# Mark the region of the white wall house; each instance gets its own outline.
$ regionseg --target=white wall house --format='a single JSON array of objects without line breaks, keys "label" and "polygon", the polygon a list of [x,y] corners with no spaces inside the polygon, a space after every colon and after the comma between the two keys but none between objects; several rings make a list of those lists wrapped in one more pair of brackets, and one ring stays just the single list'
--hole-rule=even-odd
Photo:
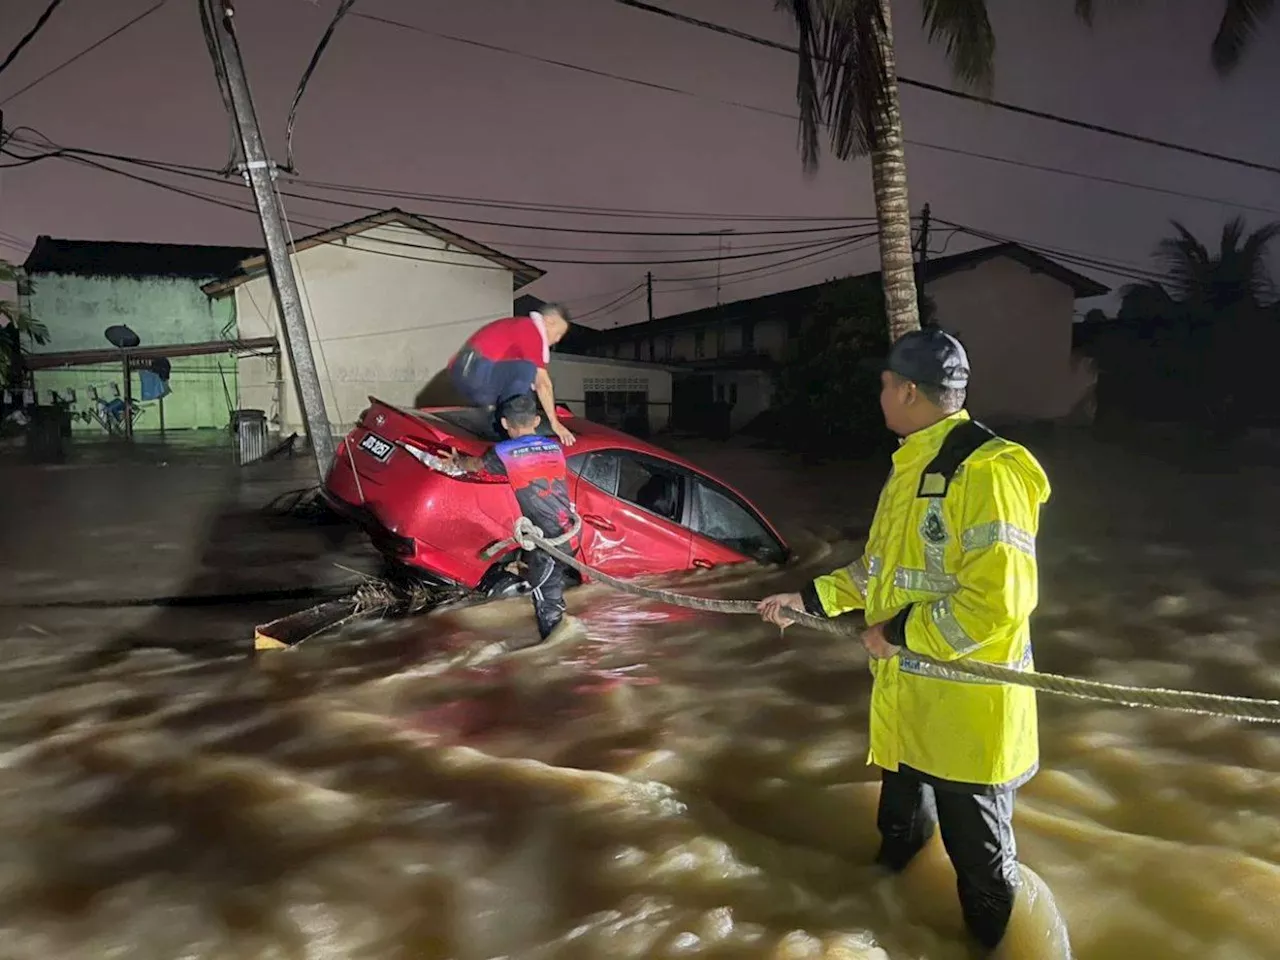
[{"label": "white wall house", "polygon": [[[364,410],[369,396],[409,407],[432,380],[441,376],[450,358],[470,335],[489,321],[512,315],[514,292],[544,275],[542,270],[413,215],[392,209],[297,241],[293,259],[329,419],[336,434],[345,433]],[[240,358],[238,407],[265,410],[272,425],[284,433],[305,433],[304,422],[284,341],[277,356]],[[202,288],[211,298],[234,298],[238,335],[242,339],[280,335],[280,325],[263,256],[244,262],[241,274]]]},{"label": "white wall house", "polygon": [[553,351],[549,370],[555,386],[557,402],[566,405],[574,414],[636,434],[658,433],[670,427],[672,391],[672,368],[656,364],[573,355]]}]

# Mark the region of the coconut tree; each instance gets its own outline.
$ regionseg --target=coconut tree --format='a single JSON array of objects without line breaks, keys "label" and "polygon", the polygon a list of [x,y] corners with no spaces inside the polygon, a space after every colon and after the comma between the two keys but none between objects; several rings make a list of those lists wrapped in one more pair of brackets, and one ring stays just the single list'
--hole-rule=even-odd
[{"label": "coconut tree", "polygon": [[[775,8],[786,13],[797,26],[799,51],[796,95],[800,110],[800,146],[806,171],[817,168],[820,145],[819,129],[826,126],[832,152],[840,161],[870,155],[879,233],[879,246],[887,315],[891,340],[921,325],[915,286],[902,119],[897,88],[890,0],[775,0]],[[995,36],[987,16],[986,0],[921,0],[924,28],[930,40],[943,45],[957,81],[976,92],[987,94],[994,85]],[[1223,15],[1211,47],[1211,61],[1224,76],[1235,68],[1257,28],[1275,6],[1275,0],[1224,0]],[[1076,14],[1090,23],[1098,5],[1092,0],[1075,0]]]},{"label": "coconut tree", "polygon": [[[17,359],[21,353],[24,338],[35,344],[48,343],[49,335],[47,327],[22,310],[16,301],[0,299],[0,384],[8,383]],[[9,263],[0,260],[0,285],[14,285],[18,279],[17,270]]]}]

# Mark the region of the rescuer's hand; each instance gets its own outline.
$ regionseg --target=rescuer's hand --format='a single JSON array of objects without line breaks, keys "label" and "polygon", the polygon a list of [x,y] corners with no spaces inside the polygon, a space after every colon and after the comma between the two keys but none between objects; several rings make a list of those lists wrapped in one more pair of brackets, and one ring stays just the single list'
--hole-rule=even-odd
[{"label": "rescuer's hand", "polygon": [[901,651],[901,647],[892,644],[887,641],[883,623],[869,628],[862,633],[861,638],[864,647],[871,657],[885,660],[890,659]]},{"label": "rescuer's hand", "polygon": [[552,427],[561,443],[566,447],[570,447],[576,442],[576,438],[574,434],[566,428],[562,423],[555,422]]},{"label": "rescuer's hand", "polygon": [[799,611],[804,609],[804,600],[799,592],[777,594],[765,598],[758,603],[757,609],[763,620],[782,628],[792,625],[795,621],[789,618],[782,612],[784,608],[788,608]]}]

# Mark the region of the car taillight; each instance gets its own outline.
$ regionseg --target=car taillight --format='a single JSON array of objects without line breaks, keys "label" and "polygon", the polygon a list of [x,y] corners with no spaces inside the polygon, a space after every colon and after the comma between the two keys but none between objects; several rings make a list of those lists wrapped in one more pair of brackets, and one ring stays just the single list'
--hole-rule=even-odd
[{"label": "car taillight", "polygon": [[457,471],[447,466],[442,458],[450,452],[451,448],[439,443],[418,438],[397,441],[400,447],[425,466],[465,482],[492,483],[507,483],[507,477],[482,471],[473,473]]}]

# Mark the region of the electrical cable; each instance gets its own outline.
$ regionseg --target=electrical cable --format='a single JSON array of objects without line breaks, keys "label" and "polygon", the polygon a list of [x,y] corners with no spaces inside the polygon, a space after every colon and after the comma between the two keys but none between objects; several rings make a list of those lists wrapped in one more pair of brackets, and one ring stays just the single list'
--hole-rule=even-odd
[{"label": "electrical cable", "polygon": [[[411,23],[358,12],[355,16],[443,40],[460,43],[533,61],[566,68],[617,81],[774,116],[798,123],[799,114],[767,108],[695,92],[685,89],[542,57],[524,51],[437,32]],[[909,146],[1028,169],[1068,176],[1214,204],[1230,208],[1280,215],[1280,209],[1258,206],[1131,181],[1046,165],[905,137],[904,142]],[[795,48],[754,37],[765,45],[795,53]],[[681,20],[689,19],[694,25],[701,25],[703,21],[676,15]],[[405,196],[384,192],[383,196]],[[1239,161],[1250,166],[1252,161]],[[991,105],[1002,105],[993,101]]]},{"label": "electrical cable", "polygon": [[[1280,174],[1280,167],[1189,146],[1026,107],[918,80],[898,74],[897,80],[900,85],[921,89],[934,93],[1088,131],[1260,171]],[[798,55],[800,51],[794,46],[665,9],[641,0],[613,0],[621,5],[772,49]]]},{"label": "electrical cable", "polygon": [[356,0],[341,0],[338,8],[317,45],[297,87],[291,106],[286,125],[286,162],[283,170],[295,172],[293,145],[293,135],[297,111],[310,79],[316,68],[338,25],[355,4]]},{"label": "electrical cable", "polygon": [[18,42],[0,64],[0,75],[4,72],[16,59],[21,52],[39,33],[45,26],[54,12],[61,4],[63,0],[52,0],[31,28]]},{"label": "electrical cable", "polygon": [[[774,256],[823,246],[845,238],[825,236],[819,239],[811,239],[771,249],[731,255],[668,259],[595,260],[538,257],[532,258],[541,263],[582,266],[666,266]],[[82,164],[176,193],[247,213],[256,213],[256,208],[238,205],[226,199],[187,189],[113,167],[94,160],[62,152],[55,154],[58,158]],[[361,252],[373,252],[423,262],[454,263],[458,261],[419,256],[404,256],[352,244],[349,237],[345,239],[349,248]],[[320,232],[331,230],[340,224],[323,225],[296,218],[295,222]],[[420,251],[425,249],[419,244],[384,239],[377,242],[381,244],[405,247]],[[37,158],[25,158],[25,162],[48,158],[48,155]],[[496,265],[489,269],[502,270],[509,269]],[[4,155],[17,156],[8,150],[3,150]],[[288,192],[281,191],[282,195],[291,196]]]},{"label": "electrical cable", "polygon": [[240,147],[229,80],[219,50],[215,34],[216,28],[214,19],[216,15],[209,5],[208,0],[197,0],[198,4],[202,31],[208,53],[214,69],[215,78],[227,117],[229,128],[230,143],[227,162],[221,172],[228,175],[235,167]]},{"label": "electrical cable", "polygon": [[170,0],[159,0],[154,5],[82,50],[43,73],[0,101],[0,108],[74,63],[129,29],[167,4]]}]

